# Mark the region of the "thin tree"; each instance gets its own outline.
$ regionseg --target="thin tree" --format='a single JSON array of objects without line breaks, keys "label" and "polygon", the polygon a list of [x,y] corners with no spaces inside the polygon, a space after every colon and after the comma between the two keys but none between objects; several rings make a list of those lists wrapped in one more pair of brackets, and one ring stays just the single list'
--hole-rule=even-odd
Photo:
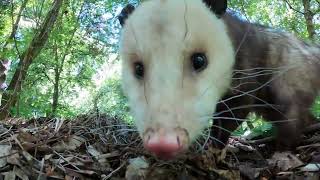
[{"label": "thin tree", "polygon": [[21,57],[17,68],[9,85],[8,90],[4,94],[1,101],[0,112],[0,120],[3,120],[8,117],[10,113],[10,109],[16,104],[17,98],[22,89],[22,83],[26,78],[28,70],[33,61],[40,53],[42,49],[45,45],[49,37],[50,33],[53,28],[59,14],[59,12],[62,6],[63,0],[55,0],[52,5],[51,9],[47,14],[43,23],[41,24],[40,29],[35,35],[27,49],[23,52]]}]

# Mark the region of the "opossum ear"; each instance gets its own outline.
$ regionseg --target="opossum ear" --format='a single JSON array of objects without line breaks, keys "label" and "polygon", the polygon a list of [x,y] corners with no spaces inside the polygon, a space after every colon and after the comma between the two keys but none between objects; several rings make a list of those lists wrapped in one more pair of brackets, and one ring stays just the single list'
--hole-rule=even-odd
[{"label": "opossum ear", "polygon": [[203,1],[210,9],[212,11],[217,15],[219,16],[223,15],[226,11],[227,7],[227,0],[203,0]]},{"label": "opossum ear", "polygon": [[124,27],[125,22],[129,16],[134,10],[136,8],[131,4],[126,5],[124,8],[123,8],[121,12],[117,17],[122,27],[123,25]]}]

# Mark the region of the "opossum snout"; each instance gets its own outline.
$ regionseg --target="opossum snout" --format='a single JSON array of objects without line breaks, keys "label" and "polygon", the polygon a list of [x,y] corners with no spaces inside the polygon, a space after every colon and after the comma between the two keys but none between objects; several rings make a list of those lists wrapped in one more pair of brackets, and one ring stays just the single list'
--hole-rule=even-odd
[{"label": "opossum snout", "polygon": [[169,130],[170,129],[160,128],[156,129],[150,128],[148,128],[145,132],[143,136],[143,140],[145,148],[149,151],[156,155],[158,157],[162,159],[170,159],[174,158],[177,154],[187,149],[187,148],[189,144],[189,137],[188,133],[185,129],[181,128],[177,128]]}]

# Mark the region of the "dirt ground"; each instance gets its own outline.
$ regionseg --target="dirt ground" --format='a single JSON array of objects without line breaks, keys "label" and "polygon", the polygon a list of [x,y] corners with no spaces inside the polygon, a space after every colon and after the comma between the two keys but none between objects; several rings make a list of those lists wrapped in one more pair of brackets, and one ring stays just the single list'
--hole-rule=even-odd
[{"label": "dirt ground", "polygon": [[144,150],[137,132],[131,127],[114,118],[103,115],[85,115],[72,120],[52,119],[41,118],[28,120],[18,119],[9,119],[5,122],[0,123],[0,179],[10,180],[15,179],[35,179],[39,180],[50,179],[110,179],[114,180],[127,179],[133,180],[140,179],[176,179],[180,180],[207,179],[259,179],[263,180],[274,179],[297,179],[318,180],[320,176],[320,125],[316,124],[306,130],[301,146],[297,147],[295,152],[289,152],[275,153],[272,149],[272,138],[267,138],[249,141],[238,137],[230,138],[228,147],[222,151],[215,150],[208,141],[204,146],[198,145],[191,147],[189,152],[183,155],[174,161],[162,161],[157,159]]}]

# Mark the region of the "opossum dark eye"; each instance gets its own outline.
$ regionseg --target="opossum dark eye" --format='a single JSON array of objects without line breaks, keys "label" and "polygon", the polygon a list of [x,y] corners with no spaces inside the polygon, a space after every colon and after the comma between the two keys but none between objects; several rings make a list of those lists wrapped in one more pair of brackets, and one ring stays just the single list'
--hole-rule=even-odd
[{"label": "opossum dark eye", "polygon": [[206,68],[208,63],[206,55],[203,53],[194,53],[193,55],[192,53],[191,60],[193,68],[196,72],[199,72],[205,69]]},{"label": "opossum dark eye", "polygon": [[144,76],[144,67],[142,63],[140,62],[135,62],[133,66],[134,66],[134,72],[135,76],[139,79],[142,79]]}]

